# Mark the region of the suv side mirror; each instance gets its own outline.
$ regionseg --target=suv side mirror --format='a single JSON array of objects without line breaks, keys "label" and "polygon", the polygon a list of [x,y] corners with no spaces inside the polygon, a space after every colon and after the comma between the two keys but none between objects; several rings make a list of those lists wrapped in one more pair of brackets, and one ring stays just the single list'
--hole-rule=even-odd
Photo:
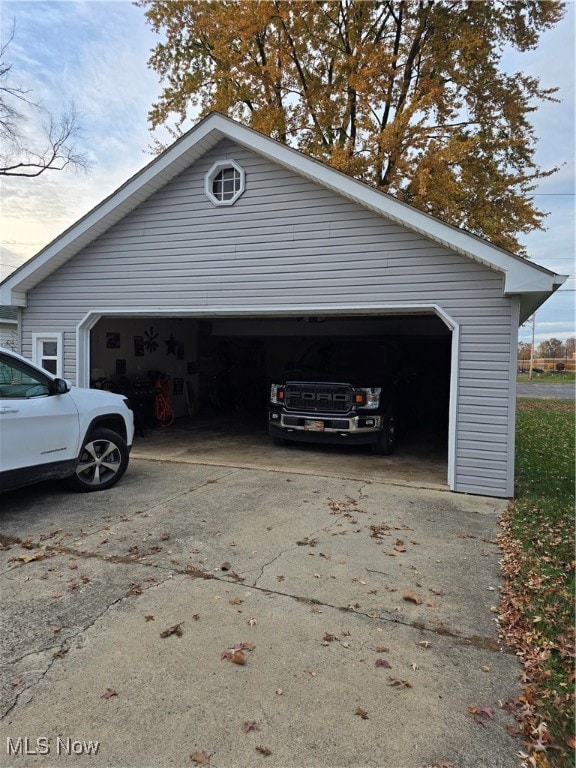
[{"label": "suv side mirror", "polygon": [[53,393],[60,395],[69,392],[71,387],[69,382],[66,379],[56,378],[53,382]]}]

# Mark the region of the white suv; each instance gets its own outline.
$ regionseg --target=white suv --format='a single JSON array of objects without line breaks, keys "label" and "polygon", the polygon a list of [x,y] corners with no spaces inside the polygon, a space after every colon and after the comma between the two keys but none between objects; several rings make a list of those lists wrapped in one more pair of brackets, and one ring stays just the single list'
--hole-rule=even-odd
[{"label": "white suv", "polygon": [[133,414],[128,400],[120,395],[100,390],[78,388],[40,368],[8,349],[0,348],[0,492],[48,479],[65,478],[74,489],[85,492],[108,489],[121,478],[127,467],[134,434]]}]

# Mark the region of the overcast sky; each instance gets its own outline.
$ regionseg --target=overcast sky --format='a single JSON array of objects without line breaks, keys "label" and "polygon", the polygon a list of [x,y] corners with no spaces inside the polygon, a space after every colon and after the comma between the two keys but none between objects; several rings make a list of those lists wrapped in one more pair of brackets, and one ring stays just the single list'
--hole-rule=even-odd
[{"label": "overcast sky", "polygon": [[[158,39],[144,22],[144,12],[127,0],[61,0],[55,3],[38,0],[0,0],[2,43],[7,41],[14,22],[16,32],[7,57],[13,65],[13,80],[24,87],[53,114],[59,114],[73,101],[82,116],[82,134],[76,146],[86,154],[91,164],[90,173],[52,172],[36,179],[6,179],[2,180],[0,218],[2,241],[0,255],[1,277],[7,276],[150,161],[151,136],[148,130],[147,112],[161,90],[155,74],[147,66],[150,50]],[[557,28],[545,34],[537,51],[506,56],[506,67],[538,76],[545,87],[559,86],[561,103],[545,103],[532,115],[539,142],[538,161],[544,169],[560,165],[560,172],[539,184],[537,206],[551,213],[546,222],[547,232],[532,234],[524,239],[531,260],[571,278],[536,314],[536,340],[553,337],[564,339],[575,334],[574,296],[575,282],[575,169],[574,165],[575,119],[574,89],[576,5],[570,1],[567,15]],[[527,326],[520,330],[520,337],[529,341],[531,330]],[[34,135],[34,121],[28,120],[27,130]]]}]

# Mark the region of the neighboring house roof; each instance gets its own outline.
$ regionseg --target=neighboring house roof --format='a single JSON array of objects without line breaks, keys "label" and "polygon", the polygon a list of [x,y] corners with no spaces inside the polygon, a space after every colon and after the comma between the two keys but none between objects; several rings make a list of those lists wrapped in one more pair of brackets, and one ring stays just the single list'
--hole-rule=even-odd
[{"label": "neighboring house roof", "polygon": [[565,281],[565,277],[496,247],[484,240],[439,220],[289,147],[217,113],[212,113],[205,118],[108,197],[13,273],[0,284],[0,304],[26,307],[26,293],[187,168],[224,138],[228,139],[381,215],[450,249],[503,274],[505,294],[521,296],[521,323],[534,311]]},{"label": "neighboring house roof", "polygon": [[12,324],[17,325],[18,320],[17,315],[18,311],[16,306],[0,306],[0,323],[5,324]]}]

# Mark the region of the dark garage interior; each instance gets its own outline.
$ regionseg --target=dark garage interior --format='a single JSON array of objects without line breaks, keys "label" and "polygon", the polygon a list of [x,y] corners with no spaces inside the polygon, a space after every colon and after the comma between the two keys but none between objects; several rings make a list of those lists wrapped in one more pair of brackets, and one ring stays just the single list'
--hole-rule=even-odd
[{"label": "dark garage interior", "polygon": [[[215,430],[219,435],[243,433],[267,433],[267,408],[271,382],[281,383],[319,348],[330,350],[331,362],[339,376],[347,376],[346,363],[374,379],[367,385],[376,386],[379,377],[388,376],[397,380],[399,396],[399,439],[396,452],[415,451],[421,455],[447,453],[451,349],[451,330],[434,314],[396,314],[375,316],[225,317],[205,319],[181,317],[103,317],[92,331],[91,356],[92,386],[105,387],[128,395],[133,403],[139,433],[144,438],[159,427],[155,412],[158,378],[162,377],[174,419],[170,426],[188,426],[192,429]],[[366,447],[343,446],[344,451],[368,451]],[[339,446],[324,446],[334,452]]]}]

